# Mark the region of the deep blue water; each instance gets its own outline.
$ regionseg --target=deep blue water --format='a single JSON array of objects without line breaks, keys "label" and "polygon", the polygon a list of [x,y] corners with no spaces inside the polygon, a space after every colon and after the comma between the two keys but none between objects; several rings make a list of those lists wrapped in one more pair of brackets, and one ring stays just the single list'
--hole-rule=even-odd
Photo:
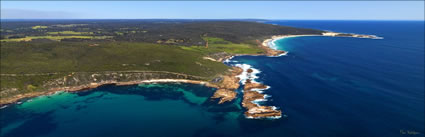
[{"label": "deep blue water", "polygon": [[290,51],[287,56],[277,57],[243,56],[232,58],[239,63],[249,64],[261,71],[258,81],[272,87],[264,92],[272,96],[266,104],[278,106],[287,117],[277,120],[247,120],[242,116],[243,110],[239,105],[240,99],[231,104],[216,105],[207,98],[212,95],[214,89],[190,84],[165,84],[122,86],[107,86],[80,93],[66,93],[36,98],[33,101],[11,106],[1,110],[1,136],[192,136],[245,136],[328,137],[387,137],[424,136],[424,21],[272,21],[266,23],[353,33],[378,35],[385,38],[380,40],[336,37],[300,37],[283,39],[276,42],[279,49]]}]

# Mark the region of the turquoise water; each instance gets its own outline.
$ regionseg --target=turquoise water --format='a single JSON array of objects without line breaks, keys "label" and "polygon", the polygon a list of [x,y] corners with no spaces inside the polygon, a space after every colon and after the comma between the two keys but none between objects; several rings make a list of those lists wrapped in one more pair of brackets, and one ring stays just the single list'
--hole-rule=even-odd
[{"label": "turquoise water", "polygon": [[244,56],[234,57],[228,65],[241,64],[248,64],[261,71],[256,80],[272,87],[264,92],[271,96],[265,104],[279,107],[287,117],[276,120],[248,120],[243,117],[244,110],[240,107],[240,99],[232,103],[221,105],[208,99],[216,89],[190,84],[150,84],[126,86],[103,86],[89,91],[74,93],[61,93],[54,95],[35,98],[31,101],[1,109],[1,136],[23,137],[30,136],[64,137],[71,136],[138,136],[159,137],[164,136],[187,137],[214,137],[229,136],[258,137],[262,136],[313,137],[424,137],[424,21],[272,21],[266,23],[353,33],[378,35],[385,38],[381,40],[334,37],[300,37],[283,39],[276,42],[278,48],[289,51],[287,56],[278,57]]},{"label": "turquoise water", "polygon": [[[37,136],[37,135],[54,137],[61,136],[130,136],[137,135],[162,136],[170,136],[170,132],[174,136],[202,135],[209,132],[222,131],[224,135],[232,133],[234,128],[238,126],[234,119],[237,119],[241,114],[238,105],[230,104],[223,106],[210,105],[216,103],[208,99],[214,91],[214,89],[192,84],[169,84],[145,84],[130,86],[105,86],[88,91],[77,93],[72,93],[62,92],[54,95],[38,97],[18,105],[2,109],[2,136]],[[204,129],[208,129],[208,132],[203,132]]]}]

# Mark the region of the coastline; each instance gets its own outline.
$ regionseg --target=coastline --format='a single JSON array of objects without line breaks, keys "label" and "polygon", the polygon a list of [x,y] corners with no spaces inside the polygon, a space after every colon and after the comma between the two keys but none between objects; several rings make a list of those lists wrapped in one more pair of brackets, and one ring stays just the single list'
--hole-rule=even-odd
[{"label": "coastline", "polygon": [[[260,97],[258,96],[248,100],[248,102],[255,104],[256,107],[246,107],[248,111],[245,113],[252,113],[252,115],[246,115],[246,118],[281,118],[281,111],[277,110],[275,106],[261,106],[257,103],[265,100],[269,95],[263,93],[263,91],[271,87],[262,84],[255,81],[255,72],[254,74],[254,78],[249,78],[250,83],[240,77],[243,75],[251,75],[252,72],[246,73],[247,69],[242,68],[242,66],[234,66],[231,71],[231,74],[221,76],[224,80],[218,84],[213,84],[207,81],[183,79],[157,79],[141,80],[121,82],[113,81],[104,81],[96,83],[93,83],[70,87],[51,88],[46,92],[33,92],[20,94],[10,97],[0,99],[0,107],[3,108],[14,103],[19,104],[21,100],[37,97],[37,96],[50,95],[54,94],[60,91],[71,92],[77,92],[96,88],[103,85],[114,84],[118,86],[123,85],[132,85],[146,83],[181,83],[198,84],[218,89],[211,98],[214,99],[220,99],[219,104],[230,101],[236,98],[236,94],[235,90],[239,87],[239,82],[243,85],[249,84],[257,84],[258,88],[252,88],[246,89],[252,92],[256,92]],[[288,51],[278,50],[274,43],[278,40],[286,38],[309,36],[320,36],[343,37],[369,38],[376,39],[382,39],[374,35],[370,35],[348,34],[342,33],[326,32],[321,35],[317,34],[295,35],[275,35],[268,39],[263,40],[262,42],[257,41],[259,47],[263,49],[266,53],[258,54],[236,54],[222,58],[224,59],[216,60],[223,63],[232,62],[231,59],[235,56],[261,56],[276,57],[288,55]],[[262,113],[266,111],[272,112],[272,115],[263,116]],[[256,68],[248,68],[252,70]]]},{"label": "coastline", "polygon": [[78,92],[96,88],[103,85],[113,84],[119,86],[129,85],[133,85],[147,83],[183,83],[194,84],[198,84],[213,88],[218,88],[218,86],[214,84],[212,84],[206,81],[195,80],[181,79],[153,79],[149,80],[136,81],[122,82],[110,82],[96,83],[92,83],[85,85],[78,86],[72,87],[66,87],[49,89],[47,92],[33,92],[29,93],[19,94],[15,96],[6,98],[2,98],[0,101],[0,107],[3,108],[11,104],[19,104],[20,101],[23,100],[40,96],[48,95],[52,95],[56,93],[61,91],[68,92]]}]

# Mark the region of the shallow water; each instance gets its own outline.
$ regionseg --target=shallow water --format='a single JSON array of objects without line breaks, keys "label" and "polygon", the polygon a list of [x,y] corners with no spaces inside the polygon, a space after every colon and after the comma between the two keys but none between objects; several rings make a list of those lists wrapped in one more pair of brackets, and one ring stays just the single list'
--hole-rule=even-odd
[{"label": "shallow water", "polygon": [[[364,137],[373,137],[424,136],[424,21],[274,21],[267,23],[354,33],[378,35],[385,38],[380,40],[352,38],[326,37],[300,37],[278,40],[276,43],[279,49],[290,51],[287,56],[277,57],[243,56],[233,58],[227,65],[248,64],[260,71],[257,81],[270,86],[264,93],[272,96],[263,104],[278,106],[287,117],[276,120],[248,120],[243,117],[243,110],[240,106],[240,98],[231,104],[219,105],[208,99],[213,94],[214,89],[198,85],[186,84],[147,84],[127,86],[104,86],[88,91],[76,93],[63,93],[35,98],[31,101],[1,109],[1,136],[169,136],[291,136],[339,137],[343,136]],[[404,134],[408,131],[418,133],[414,135]]]},{"label": "shallow water", "polygon": [[131,86],[114,86],[110,85],[104,86],[88,91],[73,93],[62,92],[51,96],[38,97],[18,105],[2,109],[2,136],[35,136],[39,135],[46,136],[129,136],[139,135],[160,136],[175,136],[200,135],[204,134],[202,130],[207,129],[215,135],[214,130],[226,131],[225,127],[237,127],[237,123],[233,122],[241,115],[240,110],[236,105],[230,104],[223,106],[214,106],[212,101],[208,99],[212,94],[214,89],[192,84],[142,84]]}]

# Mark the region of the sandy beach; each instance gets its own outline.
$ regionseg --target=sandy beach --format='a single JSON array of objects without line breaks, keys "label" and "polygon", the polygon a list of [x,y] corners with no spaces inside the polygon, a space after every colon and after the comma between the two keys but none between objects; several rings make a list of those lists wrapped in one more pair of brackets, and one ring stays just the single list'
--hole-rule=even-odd
[{"label": "sandy beach", "polygon": [[[319,36],[336,37],[346,37],[361,38],[378,39],[383,39],[383,37],[381,37],[374,35],[355,34],[351,34],[332,32],[325,32],[320,35],[316,34],[302,35],[277,35],[270,37],[272,38],[267,39],[262,42],[262,45],[270,48],[276,50],[278,50],[274,42],[278,40],[287,38],[296,37],[314,36]],[[286,55],[287,53],[287,51],[284,51],[286,52],[281,55]]]},{"label": "sandy beach", "polygon": [[[273,36],[270,38],[263,41],[262,45],[270,48],[276,50],[278,50],[275,44],[274,43],[275,41],[286,38],[296,37],[311,36],[324,36],[322,35],[277,35]],[[286,56],[287,50],[286,53],[284,53]]]}]

